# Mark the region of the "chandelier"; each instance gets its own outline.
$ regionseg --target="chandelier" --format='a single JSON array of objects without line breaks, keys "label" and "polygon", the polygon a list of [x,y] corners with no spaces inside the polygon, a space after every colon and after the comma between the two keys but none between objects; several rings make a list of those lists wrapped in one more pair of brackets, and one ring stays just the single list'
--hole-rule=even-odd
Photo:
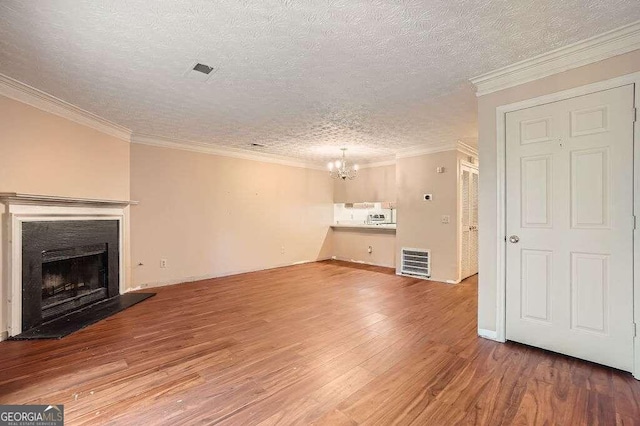
[{"label": "chandelier", "polygon": [[342,152],[342,159],[339,159],[332,162],[328,163],[328,167],[330,172],[330,176],[335,179],[340,179],[344,180],[349,179],[354,179],[357,175],[358,170],[359,168],[357,164],[349,164],[346,160],[346,152],[347,148],[341,148]]}]

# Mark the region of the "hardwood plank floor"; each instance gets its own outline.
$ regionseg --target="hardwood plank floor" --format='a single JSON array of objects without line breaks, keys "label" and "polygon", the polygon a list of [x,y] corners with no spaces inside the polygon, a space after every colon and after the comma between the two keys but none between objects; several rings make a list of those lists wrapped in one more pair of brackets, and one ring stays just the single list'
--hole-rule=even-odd
[{"label": "hardwood plank floor", "polygon": [[475,276],[456,286],[396,276],[388,269],[329,261],[271,270],[155,289],[157,296],[75,334],[56,341],[9,341],[0,343],[0,404],[63,404],[68,425],[124,424],[195,424],[258,425],[296,424],[341,425],[558,424],[563,425],[640,424],[640,383],[626,373],[518,344],[501,344],[476,337],[477,281]]}]

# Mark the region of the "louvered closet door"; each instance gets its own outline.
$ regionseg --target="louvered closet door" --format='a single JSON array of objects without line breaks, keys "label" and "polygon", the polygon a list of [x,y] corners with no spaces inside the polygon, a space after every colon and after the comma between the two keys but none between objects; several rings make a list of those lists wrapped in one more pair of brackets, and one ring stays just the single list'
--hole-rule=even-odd
[{"label": "louvered closet door", "polygon": [[506,305],[506,339],[558,352],[628,371],[632,370],[633,348],[633,123],[634,87],[630,85],[510,113],[506,117],[507,272]]}]

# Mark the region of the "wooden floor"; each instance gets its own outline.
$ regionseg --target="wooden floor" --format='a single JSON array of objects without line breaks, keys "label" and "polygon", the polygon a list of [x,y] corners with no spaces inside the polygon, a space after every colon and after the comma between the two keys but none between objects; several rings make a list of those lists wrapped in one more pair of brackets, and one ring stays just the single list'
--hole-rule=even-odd
[{"label": "wooden floor", "polygon": [[561,425],[640,424],[640,385],[629,374],[516,344],[501,344],[476,337],[477,283],[474,277],[456,286],[398,277],[391,270],[336,262],[322,262],[156,289],[159,295],[59,341],[9,341],[0,343],[0,404],[64,404],[67,424],[175,425],[180,424],[321,424],[325,425],[388,424],[444,425],[459,424],[557,424]]}]

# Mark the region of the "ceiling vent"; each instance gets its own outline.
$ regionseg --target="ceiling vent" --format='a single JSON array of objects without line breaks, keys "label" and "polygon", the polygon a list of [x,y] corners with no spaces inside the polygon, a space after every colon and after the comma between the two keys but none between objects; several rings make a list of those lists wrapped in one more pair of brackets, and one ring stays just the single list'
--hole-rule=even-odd
[{"label": "ceiling vent", "polygon": [[200,62],[194,61],[185,72],[184,75],[187,79],[198,81],[205,82],[209,80],[218,70],[218,69]]},{"label": "ceiling vent", "polygon": [[401,274],[417,277],[426,278],[430,278],[430,262],[431,258],[429,250],[422,249],[402,248],[401,270]]},{"label": "ceiling vent", "polygon": [[203,73],[207,75],[211,73],[212,72],[214,68],[207,65],[201,63],[197,63],[193,68],[193,70],[199,72]]}]

